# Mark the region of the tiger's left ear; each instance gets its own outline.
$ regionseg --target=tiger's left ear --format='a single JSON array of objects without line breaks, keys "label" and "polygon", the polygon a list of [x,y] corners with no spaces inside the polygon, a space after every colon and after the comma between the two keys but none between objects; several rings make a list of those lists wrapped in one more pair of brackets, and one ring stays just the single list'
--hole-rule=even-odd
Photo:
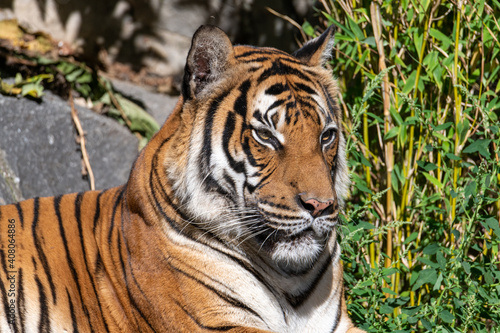
[{"label": "tiger's left ear", "polygon": [[293,56],[297,58],[307,65],[314,66],[321,66],[325,65],[327,61],[331,58],[332,50],[334,42],[334,35],[335,31],[332,25],[326,30],[318,37],[308,42],[300,49],[293,53]]}]

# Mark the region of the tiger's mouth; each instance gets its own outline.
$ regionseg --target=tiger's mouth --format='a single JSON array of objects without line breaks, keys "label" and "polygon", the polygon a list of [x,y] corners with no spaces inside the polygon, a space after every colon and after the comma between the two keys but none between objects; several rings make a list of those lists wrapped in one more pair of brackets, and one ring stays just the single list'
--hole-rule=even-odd
[{"label": "tiger's mouth", "polygon": [[303,222],[307,225],[300,229],[289,230],[272,227],[264,219],[259,226],[259,231],[255,234],[254,238],[260,251],[274,263],[279,268],[287,274],[296,274],[303,273],[312,267],[324,250],[332,232],[333,228],[315,228],[312,223]]}]

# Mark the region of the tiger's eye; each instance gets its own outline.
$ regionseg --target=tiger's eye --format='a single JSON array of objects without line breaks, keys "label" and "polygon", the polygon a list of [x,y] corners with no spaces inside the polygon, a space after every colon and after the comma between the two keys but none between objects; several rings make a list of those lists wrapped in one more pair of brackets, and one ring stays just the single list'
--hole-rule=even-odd
[{"label": "tiger's eye", "polygon": [[264,141],[267,141],[271,139],[272,135],[270,132],[270,131],[264,129],[260,129],[256,131],[256,133],[259,137],[261,139]]},{"label": "tiger's eye", "polygon": [[325,145],[331,143],[335,137],[336,132],[335,129],[327,129],[321,136],[321,143]]}]

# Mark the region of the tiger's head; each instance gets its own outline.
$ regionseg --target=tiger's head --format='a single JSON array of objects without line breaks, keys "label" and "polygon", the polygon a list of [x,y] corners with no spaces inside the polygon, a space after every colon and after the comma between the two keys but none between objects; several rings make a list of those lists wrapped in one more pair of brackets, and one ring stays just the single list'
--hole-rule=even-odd
[{"label": "tiger's head", "polygon": [[336,101],[337,87],[329,71],[324,66],[332,50],[333,29],[329,29],[291,55],[275,49],[244,46],[233,46],[225,33],[213,26],[203,26],[195,33],[187,60],[182,90],[183,102],[179,125],[174,138],[176,147],[168,159],[176,163],[166,162],[167,173],[179,202],[179,208],[192,226],[234,248],[259,256],[282,272],[300,272],[309,269],[324,251],[332,236],[349,182],[345,158],[345,142],[342,131],[340,109]]}]

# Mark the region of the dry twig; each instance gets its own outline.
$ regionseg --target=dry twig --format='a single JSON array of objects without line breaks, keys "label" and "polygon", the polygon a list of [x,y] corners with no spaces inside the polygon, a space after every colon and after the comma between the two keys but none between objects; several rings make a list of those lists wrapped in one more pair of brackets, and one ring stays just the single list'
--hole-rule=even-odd
[{"label": "dry twig", "polygon": [[82,155],[82,159],[89,178],[90,188],[91,190],[95,190],[95,181],[93,172],[90,163],[85,143],[85,135],[75,107],[71,90],[70,89],[69,96],[69,101],[71,109],[71,116],[74,124],[77,131],[78,137],[78,142],[79,140]]}]

